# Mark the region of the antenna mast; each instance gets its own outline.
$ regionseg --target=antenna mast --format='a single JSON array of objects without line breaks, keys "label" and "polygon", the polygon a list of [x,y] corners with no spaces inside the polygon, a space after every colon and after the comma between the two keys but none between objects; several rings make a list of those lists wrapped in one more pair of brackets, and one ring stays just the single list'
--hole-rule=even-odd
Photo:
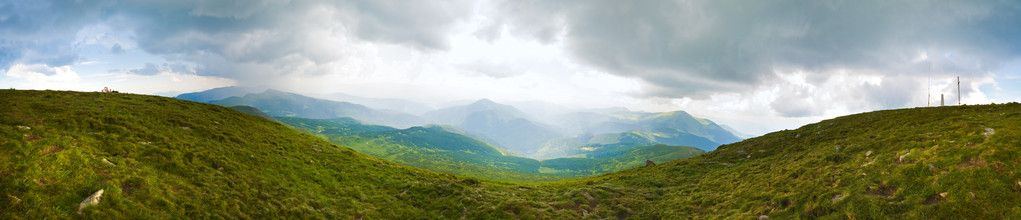
[{"label": "antenna mast", "polygon": [[927,107],[929,107],[931,102],[931,61],[927,63],[929,64],[928,69],[927,88]]},{"label": "antenna mast", "polygon": [[962,100],[960,89],[960,76],[958,76],[957,79],[958,95],[959,100],[958,105],[961,105],[961,98]]}]

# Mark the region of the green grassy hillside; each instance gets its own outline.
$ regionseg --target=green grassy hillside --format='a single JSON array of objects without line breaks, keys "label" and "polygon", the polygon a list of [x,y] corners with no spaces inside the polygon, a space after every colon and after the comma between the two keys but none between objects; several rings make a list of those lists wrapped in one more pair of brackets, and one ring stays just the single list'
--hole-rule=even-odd
[{"label": "green grassy hillside", "polygon": [[77,218],[78,205],[84,198],[101,189],[105,191],[98,206],[85,208],[82,217],[103,219],[118,218],[346,218],[350,217],[391,218],[414,216],[425,218],[456,217],[462,215],[462,207],[478,207],[475,203],[463,199],[477,181],[407,167],[367,156],[261,118],[219,106],[161,97],[126,94],[0,90],[0,195],[0,218]]},{"label": "green grassy hillside", "polygon": [[604,151],[599,159],[580,158],[543,161],[507,155],[491,145],[458,133],[450,132],[448,127],[437,126],[415,127],[404,129],[396,129],[383,126],[367,125],[351,118],[328,119],[310,119],[282,117],[281,120],[288,125],[326,139],[335,144],[352,148],[359,152],[402,164],[434,171],[479,178],[513,182],[544,182],[589,176],[630,168],[643,165],[647,159],[662,162],[694,156],[704,152],[692,147],[642,147],[632,146],[611,151]]},{"label": "green grassy hillside", "polygon": [[818,217],[864,219],[877,218],[972,219],[1021,218],[1021,175],[1021,105],[1013,103],[996,105],[945,107],[888,110],[845,116],[823,121],[793,130],[776,132],[725,146],[701,156],[654,166],[604,175],[597,182],[634,186],[634,193],[652,195],[652,200],[639,206],[658,207],[644,210],[642,215],[670,216],[732,217],[749,218],[766,215],[783,219],[797,217]]},{"label": "green grassy hillside", "polygon": [[[0,195],[0,218],[75,218],[98,219],[123,218],[379,218],[558,219],[754,218],[765,215],[775,219],[807,218],[984,219],[1021,218],[1021,137],[1021,104],[1010,104],[889,110],[840,117],[723,146],[700,156],[581,179],[539,184],[509,184],[463,178],[403,166],[369,157],[269,121],[219,106],[159,97],[124,94],[0,90]],[[79,203],[98,189],[106,190],[100,203],[76,214]]]}]

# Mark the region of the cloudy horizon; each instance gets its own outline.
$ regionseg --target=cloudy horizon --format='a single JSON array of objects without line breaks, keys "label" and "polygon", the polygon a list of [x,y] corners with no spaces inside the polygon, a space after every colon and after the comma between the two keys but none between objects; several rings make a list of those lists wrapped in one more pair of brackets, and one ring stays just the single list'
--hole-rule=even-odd
[{"label": "cloudy horizon", "polygon": [[[170,96],[228,86],[262,86],[305,94],[345,93],[365,97],[408,99],[434,105],[454,101],[487,98],[500,102],[541,101],[579,108],[626,107],[632,110],[657,112],[682,110],[756,136],[846,114],[878,110],[938,105],[942,94],[949,104],[983,104],[1021,101],[1021,4],[1005,1],[528,1],[477,0],[451,1],[177,1],[66,1],[0,0],[0,88],[97,91],[107,86],[124,92]],[[959,76],[961,97],[956,96]]]}]

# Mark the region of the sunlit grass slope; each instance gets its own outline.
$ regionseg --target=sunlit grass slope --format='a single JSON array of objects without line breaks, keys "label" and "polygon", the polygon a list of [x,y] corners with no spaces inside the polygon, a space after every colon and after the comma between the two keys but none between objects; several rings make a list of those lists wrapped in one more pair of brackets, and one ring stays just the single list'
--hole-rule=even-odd
[{"label": "sunlit grass slope", "polygon": [[[888,110],[845,116],[734,143],[699,156],[582,179],[540,184],[505,184],[468,179],[411,168],[369,157],[258,117],[217,106],[160,97],[123,94],[0,90],[0,218],[189,218],[286,218],[457,219],[530,218],[549,219],[619,219],[756,218],[765,214],[774,219],[807,218],[885,218],[986,219],[1021,218],[1021,104],[1009,104]],[[100,203],[77,215],[78,203],[99,189],[105,190]]]},{"label": "sunlit grass slope", "polygon": [[666,216],[732,217],[749,218],[765,215],[776,217],[824,217],[866,219],[883,217],[937,219],[993,219],[1021,217],[1021,140],[1021,103],[993,105],[942,107],[888,110],[845,116],[804,126],[795,130],[776,132],[725,146],[701,156],[660,165],[605,175],[598,180],[618,185],[634,186],[635,194],[648,195],[651,201],[634,206],[650,207],[641,211],[641,215]]},{"label": "sunlit grass slope", "polygon": [[39,219],[44,217],[77,218],[78,205],[84,198],[101,189],[105,191],[98,206],[85,208],[82,218],[220,218],[337,218],[358,217],[391,218],[405,216],[432,218],[461,216],[463,207],[478,206],[463,199],[467,186],[477,185],[477,181],[464,181],[452,176],[407,167],[366,156],[256,116],[245,114],[225,107],[161,97],[126,94],[0,90],[0,195],[0,219],[13,217]]}]

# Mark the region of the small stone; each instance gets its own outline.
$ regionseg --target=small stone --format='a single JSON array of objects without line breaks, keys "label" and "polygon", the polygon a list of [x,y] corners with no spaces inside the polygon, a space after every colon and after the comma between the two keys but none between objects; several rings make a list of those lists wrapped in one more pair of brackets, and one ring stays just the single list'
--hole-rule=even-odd
[{"label": "small stone", "polygon": [[875,159],[874,159],[871,161],[867,162],[862,165],[862,167],[865,167],[874,163],[875,161]]},{"label": "small stone", "polygon": [[79,206],[78,213],[80,215],[85,207],[96,205],[100,202],[100,198],[104,192],[104,191],[105,190],[101,189],[96,192],[82,201]]},{"label": "small stone", "polygon": [[843,194],[839,194],[837,195],[833,198],[831,199],[831,203],[835,203],[840,201],[844,199],[846,196]]},{"label": "small stone", "polygon": [[870,150],[866,152],[865,155],[866,158],[870,156],[872,153],[872,151]]},{"label": "small stone", "polygon": [[907,156],[911,154],[911,150],[910,149],[904,154],[899,156],[898,161],[899,162],[903,162],[903,159]]},{"label": "small stone", "polygon": [[995,130],[993,128],[989,128],[987,127],[983,133],[983,135],[987,138],[988,138],[992,135],[995,134]]},{"label": "small stone", "polygon": [[760,215],[758,218],[758,220],[768,220],[770,219],[768,215]]},{"label": "small stone", "polygon": [[116,166],[116,165],[105,158],[102,158],[102,162],[105,164],[112,166]]},{"label": "small stone", "polygon": [[646,166],[651,166],[656,164],[654,162],[650,160],[646,160]]},{"label": "small stone", "polygon": [[837,146],[835,147],[836,151],[839,151],[843,148],[841,146]]},{"label": "small stone", "polygon": [[945,198],[946,197],[948,193],[947,192],[943,192],[938,194],[940,195],[940,196]]},{"label": "small stone", "polygon": [[192,130],[190,129],[192,128],[183,126],[179,128],[183,129],[181,130]]},{"label": "small stone", "polygon": [[17,125],[19,126],[15,126],[18,128],[22,130],[30,130],[31,128],[32,127]]},{"label": "small stone", "polygon": [[14,204],[20,203],[21,202],[20,198],[17,197],[9,194],[6,195],[14,201]]}]

